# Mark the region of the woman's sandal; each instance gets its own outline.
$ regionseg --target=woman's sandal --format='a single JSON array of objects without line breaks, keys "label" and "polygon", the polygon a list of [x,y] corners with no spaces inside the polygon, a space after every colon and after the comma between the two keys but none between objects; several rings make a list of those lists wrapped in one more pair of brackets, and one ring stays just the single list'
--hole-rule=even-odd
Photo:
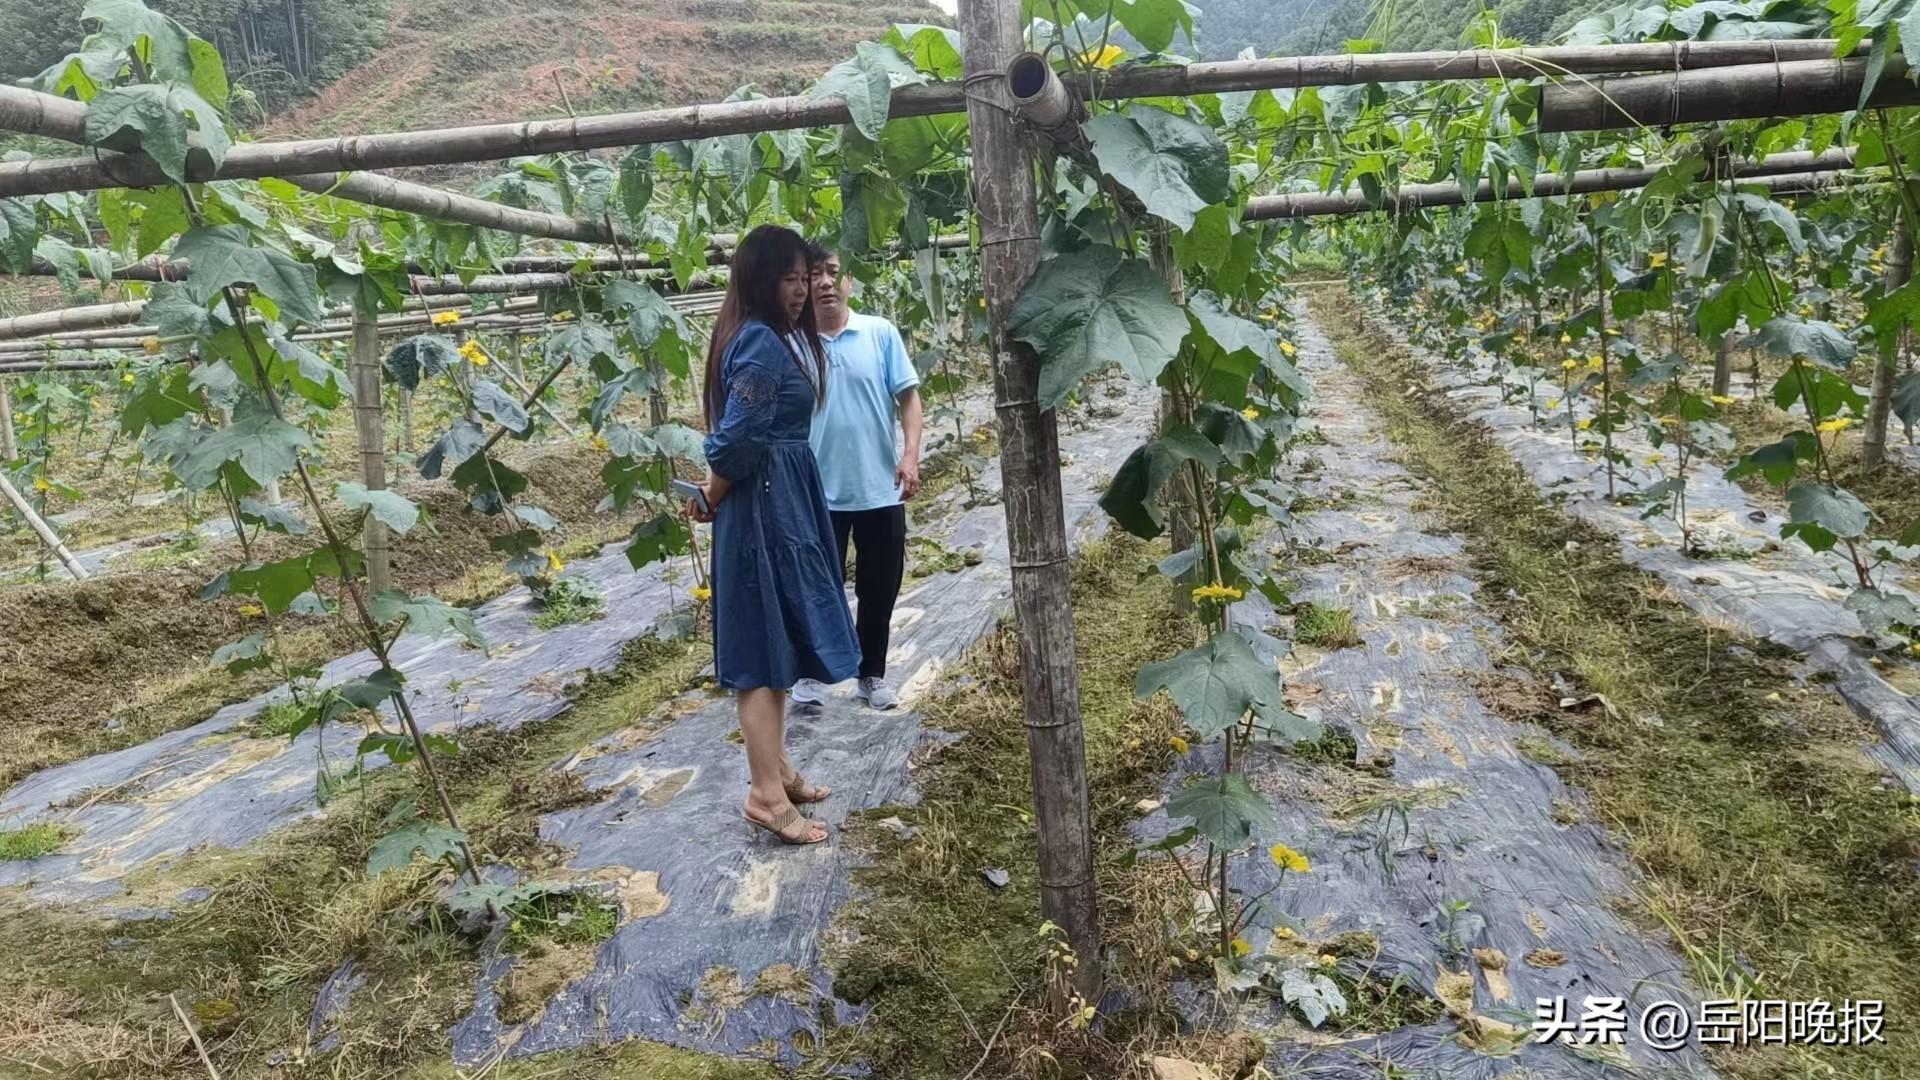
[{"label": "woman's sandal", "polygon": [[[787,811],[771,824],[765,823],[743,814],[749,824],[772,834],[783,843],[794,846],[806,846],[822,842],[828,838],[824,828],[819,839],[808,838],[814,823],[803,818],[797,809],[790,806]],[[806,826],[805,831],[796,833],[792,831],[796,825]]]},{"label": "woman's sandal", "polygon": [[791,802],[797,804],[808,804],[822,802],[831,796],[833,789],[811,785],[797,772],[791,780],[783,782],[785,792]]}]

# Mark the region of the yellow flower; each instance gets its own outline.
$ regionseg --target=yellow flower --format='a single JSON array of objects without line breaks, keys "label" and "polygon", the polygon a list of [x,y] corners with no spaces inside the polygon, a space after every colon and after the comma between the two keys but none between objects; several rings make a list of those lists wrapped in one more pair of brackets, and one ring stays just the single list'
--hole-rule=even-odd
[{"label": "yellow flower", "polygon": [[560,322],[570,321],[575,317],[575,313],[569,310],[564,310],[555,313],[552,317],[551,321]]},{"label": "yellow flower", "polygon": [[460,356],[476,366],[485,366],[489,361],[488,355],[478,342],[473,340],[468,340],[461,345],[458,351]]},{"label": "yellow flower", "polygon": [[1654,252],[1649,255],[1649,267],[1657,269],[1666,266],[1668,259],[1666,252]]},{"label": "yellow flower", "polygon": [[1578,430],[1585,431],[1590,429],[1593,421],[1591,417],[1580,419],[1577,424]]},{"label": "yellow flower", "polygon": [[1559,406],[1561,399],[1557,397],[1549,399],[1546,403],[1545,408],[1550,411],[1555,409]]},{"label": "yellow flower", "polygon": [[1295,937],[1295,931],[1287,927],[1282,926],[1274,929],[1274,935],[1277,939],[1284,940],[1289,940]]},{"label": "yellow flower", "polygon": [[1243,593],[1240,589],[1216,583],[1209,585],[1198,587],[1192,590],[1192,598],[1196,603],[1203,602],[1232,602],[1242,598]]},{"label": "yellow flower", "polygon": [[37,476],[33,482],[33,488],[38,492],[44,493],[50,491],[52,485],[48,479],[44,476]]},{"label": "yellow flower", "polygon": [[1279,342],[1279,348],[1283,354],[1289,357],[1295,356],[1297,352],[1297,348],[1293,343],[1286,341]]},{"label": "yellow flower", "polygon": [[264,615],[264,610],[260,605],[248,603],[242,605],[237,609],[242,616],[251,617],[259,617]]},{"label": "yellow flower", "polygon": [[1913,655],[1920,658],[1920,642],[1915,643],[1910,645],[1908,651]]},{"label": "yellow flower", "polygon": [[1176,735],[1169,737],[1169,745],[1178,753],[1183,755],[1189,752],[1190,745],[1185,738]]},{"label": "yellow flower", "polygon": [[1661,463],[1664,459],[1664,455],[1657,452],[1648,455],[1644,463],[1649,466],[1653,466]]},{"label": "yellow flower", "polygon": [[1462,263],[1455,266],[1455,273],[1460,274],[1464,274],[1468,272],[1468,267],[1466,263]]},{"label": "yellow flower", "polygon": [[1605,364],[1605,359],[1600,355],[1596,354],[1588,357],[1587,364],[1590,370],[1600,370],[1604,368]]},{"label": "yellow flower", "polygon": [[1283,869],[1301,873],[1310,872],[1310,863],[1306,856],[1284,844],[1275,844],[1269,850],[1270,857],[1275,865]]},{"label": "yellow flower", "polygon": [[1809,316],[1813,314],[1813,308],[1809,305],[1803,304],[1798,307],[1798,313],[1802,316]]},{"label": "yellow flower", "polygon": [[1126,54],[1119,45],[1109,44],[1097,51],[1090,49],[1080,55],[1079,59],[1083,63],[1096,68],[1105,69],[1109,68]]},{"label": "yellow flower", "polygon": [[1331,954],[1321,954],[1318,959],[1321,966],[1334,966],[1337,962],[1337,957]]},{"label": "yellow flower", "polygon": [[604,451],[609,450],[609,445],[604,435],[595,435],[592,441],[592,445],[597,449]]},{"label": "yellow flower", "polygon": [[124,372],[121,377],[122,383],[130,386],[134,384],[136,380],[134,374],[130,372]]},{"label": "yellow flower", "polygon": [[695,586],[691,591],[691,595],[696,602],[705,603],[711,599],[712,593],[711,589],[706,586]]},{"label": "yellow flower", "polygon": [[1836,433],[1846,430],[1855,424],[1855,420],[1851,417],[1836,417],[1822,422],[1817,425],[1817,430],[1824,433]]},{"label": "yellow flower", "polygon": [[1258,409],[1253,406],[1249,405],[1242,412],[1243,417],[1251,422],[1259,419],[1261,414]]},{"label": "yellow flower", "polygon": [[1621,331],[1616,328],[1608,327],[1605,332],[1607,336],[1612,336],[1616,337],[1621,335]]},{"label": "yellow flower", "polygon": [[1252,950],[1251,945],[1242,938],[1235,938],[1232,943],[1232,951],[1237,956],[1244,956],[1249,954]]},{"label": "yellow flower", "polygon": [[1735,404],[1735,398],[1723,395],[1711,395],[1710,400],[1717,406],[1730,406]]},{"label": "yellow flower", "polygon": [[461,315],[456,311],[443,311],[434,313],[431,317],[431,323],[435,326],[444,326],[460,323]]},{"label": "yellow flower", "polygon": [[158,355],[162,350],[162,343],[158,337],[150,335],[143,339],[142,344],[145,352],[149,355]]},{"label": "yellow flower", "polygon": [[1573,371],[1579,366],[1576,360],[1570,359],[1563,361],[1562,367],[1564,371]]},{"label": "yellow flower", "polygon": [[1560,342],[1563,344],[1570,344],[1572,340],[1571,335],[1564,331],[1560,336]]},{"label": "yellow flower", "polygon": [[560,559],[556,553],[550,550],[547,554],[548,569],[553,573],[559,573],[565,570],[565,563]]}]

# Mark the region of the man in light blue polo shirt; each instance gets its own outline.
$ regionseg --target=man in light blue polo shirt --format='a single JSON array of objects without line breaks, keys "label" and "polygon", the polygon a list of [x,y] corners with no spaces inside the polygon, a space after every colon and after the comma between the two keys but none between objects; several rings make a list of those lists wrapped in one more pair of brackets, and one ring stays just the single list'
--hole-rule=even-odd
[{"label": "man in light blue polo shirt", "polygon": [[[917,494],[923,415],[918,376],[898,329],[885,319],[850,310],[851,282],[834,250],[817,244],[812,250],[814,311],[830,364],[826,405],[814,416],[811,438],[844,567],[850,544],[855,554],[856,629],[863,656],[855,695],[875,709],[892,709],[898,694],[885,678],[891,619],[904,575],[906,540],[905,500]],[[794,703],[815,707],[825,700],[822,685],[805,679],[791,691]],[[896,450],[896,421],[903,434],[902,446]]]}]

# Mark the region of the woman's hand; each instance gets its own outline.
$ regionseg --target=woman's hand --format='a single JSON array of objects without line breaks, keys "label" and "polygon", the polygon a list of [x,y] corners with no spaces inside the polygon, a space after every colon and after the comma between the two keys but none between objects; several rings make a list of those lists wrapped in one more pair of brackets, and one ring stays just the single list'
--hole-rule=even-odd
[{"label": "woman's hand", "polygon": [[715,520],[718,506],[725,497],[731,485],[721,478],[711,475],[700,485],[705,498],[706,509],[702,509],[700,500],[689,499],[685,507],[686,516],[695,522],[710,523]]}]

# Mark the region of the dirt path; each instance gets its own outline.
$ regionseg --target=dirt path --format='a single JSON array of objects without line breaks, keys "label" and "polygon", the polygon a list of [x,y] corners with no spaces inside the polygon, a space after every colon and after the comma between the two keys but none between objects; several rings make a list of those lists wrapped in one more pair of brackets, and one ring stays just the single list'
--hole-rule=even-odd
[{"label": "dirt path", "polygon": [[[1300,486],[1317,508],[1296,517],[1298,538],[1334,559],[1296,570],[1292,599],[1350,611],[1361,645],[1327,649],[1298,643],[1286,654],[1287,618],[1257,599],[1236,606],[1243,629],[1254,633],[1286,676],[1291,707],[1354,740],[1322,763],[1297,754],[1255,752],[1245,766],[1251,783],[1275,802],[1279,821],[1236,866],[1237,885],[1248,896],[1279,886],[1270,901],[1305,926],[1297,936],[1276,936],[1277,919],[1266,913],[1242,935],[1254,949],[1286,956],[1352,932],[1377,940],[1377,961],[1341,960],[1343,973],[1387,982],[1400,976],[1456,1013],[1374,1034],[1327,1037],[1275,1011],[1223,1019],[1269,1036],[1268,1066],[1279,1075],[1339,1078],[1385,1074],[1596,1076],[1606,1060],[1529,1042],[1535,998],[1569,994],[1576,1017],[1585,995],[1687,998],[1678,958],[1615,912],[1614,901],[1635,886],[1624,857],[1584,814],[1582,797],[1537,758],[1576,753],[1540,728],[1502,718],[1500,697],[1544,694],[1525,674],[1499,665],[1504,632],[1479,602],[1461,542],[1419,509],[1425,486],[1398,465],[1356,378],[1338,363],[1326,335],[1301,306],[1295,309],[1298,362],[1316,386],[1310,420],[1325,444],[1306,447]],[[1312,872],[1281,877],[1263,853],[1277,841],[1308,854]],[[1216,751],[1190,755],[1166,790],[1218,768]],[[1638,1047],[1633,1060],[1670,1069],[1699,1061]],[[1148,837],[1163,835],[1172,824],[1158,811],[1142,825]]]}]

